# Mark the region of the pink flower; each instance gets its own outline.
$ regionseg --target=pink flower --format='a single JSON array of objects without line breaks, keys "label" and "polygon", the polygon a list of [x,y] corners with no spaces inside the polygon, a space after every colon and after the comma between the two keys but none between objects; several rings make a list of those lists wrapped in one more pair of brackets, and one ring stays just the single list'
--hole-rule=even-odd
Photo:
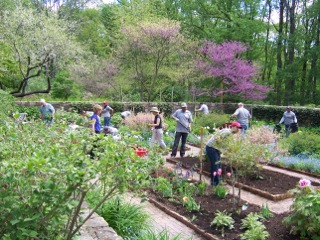
[{"label": "pink flower", "polygon": [[213,172],[213,176],[216,176],[218,174],[215,172]]},{"label": "pink flower", "polygon": [[169,171],[173,171],[173,168],[172,167],[168,167],[167,170]]},{"label": "pink flower", "polygon": [[311,181],[307,179],[300,179],[299,184],[300,188],[305,188],[307,186],[311,186]]},{"label": "pink flower", "polygon": [[220,176],[222,173],[222,169],[218,169],[217,174]]},{"label": "pink flower", "polygon": [[226,173],[227,177],[231,177],[231,172],[228,172]]}]

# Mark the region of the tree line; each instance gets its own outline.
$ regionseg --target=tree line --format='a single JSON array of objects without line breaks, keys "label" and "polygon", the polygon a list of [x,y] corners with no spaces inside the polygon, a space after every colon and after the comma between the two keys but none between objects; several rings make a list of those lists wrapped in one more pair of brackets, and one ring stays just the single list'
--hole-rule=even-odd
[{"label": "tree line", "polygon": [[36,94],[49,93],[53,99],[81,99],[106,98],[118,101],[184,101],[229,102],[243,101],[285,105],[289,104],[312,105],[320,105],[318,76],[320,72],[319,64],[320,6],[319,0],[306,1],[288,0],[271,1],[267,0],[239,0],[233,1],[211,0],[118,0],[111,4],[105,4],[96,0],[0,0],[0,88],[11,93],[15,97],[31,97]]}]

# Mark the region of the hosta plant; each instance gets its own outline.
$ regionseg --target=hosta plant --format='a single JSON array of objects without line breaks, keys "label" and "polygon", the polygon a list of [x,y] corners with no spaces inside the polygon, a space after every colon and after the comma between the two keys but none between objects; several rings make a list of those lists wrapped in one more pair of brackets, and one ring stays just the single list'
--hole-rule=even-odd
[{"label": "hosta plant", "polygon": [[234,228],[234,224],[235,222],[233,218],[231,217],[231,213],[222,212],[218,210],[217,210],[214,218],[210,224],[210,226],[216,226],[216,229],[218,229],[221,231],[221,235],[224,236],[224,230],[225,228],[232,229]]}]

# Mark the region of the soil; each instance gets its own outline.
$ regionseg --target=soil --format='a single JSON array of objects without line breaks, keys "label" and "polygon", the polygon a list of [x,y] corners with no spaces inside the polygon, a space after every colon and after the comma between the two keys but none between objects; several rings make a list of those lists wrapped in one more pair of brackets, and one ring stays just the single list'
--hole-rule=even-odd
[{"label": "soil", "polygon": [[[250,176],[249,178],[243,179],[239,179],[239,182],[254,188],[267,192],[271,194],[284,194],[288,192],[288,190],[294,189],[298,183],[300,179],[298,178],[287,175],[280,173],[262,169],[255,175]],[[194,168],[198,168],[200,164],[199,158],[191,157],[186,157],[182,158],[172,158],[166,159],[173,163],[177,163],[181,164],[183,168],[189,169]],[[207,161],[203,161],[203,174],[210,176],[210,163]],[[222,165],[222,171],[227,172],[229,167]],[[320,184],[313,183],[313,185],[318,185]]]},{"label": "soil", "polygon": [[[173,201],[163,197],[154,191],[149,190],[149,198],[161,203],[164,207],[185,217],[195,225],[202,232],[208,233],[215,236],[216,239],[231,240],[240,239],[240,234],[245,232],[241,228],[241,220],[245,218],[250,212],[260,212],[262,207],[240,200],[235,209],[232,203],[232,197],[230,194],[224,199],[219,198],[213,194],[212,187],[208,186],[207,194],[195,197],[197,203],[200,204],[201,208],[199,212],[193,211],[189,212],[180,204],[181,200]],[[285,194],[289,189],[294,189],[300,179],[280,173],[262,169],[256,176],[252,176],[246,179],[241,179],[240,182],[242,182],[249,186],[260,189],[272,194]],[[266,230],[270,235],[268,239],[273,240],[297,240],[301,237],[290,234],[290,228],[285,226],[282,222],[283,218],[289,215],[290,213],[277,214],[273,213],[273,217],[264,220],[263,223],[266,227]],[[232,218],[235,220],[234,229],[230,230],[226,229],[223,237],[220,231],[213,226],[210,226],[217,210],[222,212],[225,211],[232,214]],[[195,169],[200,163],[199,158],[191,157],[185,157],[183,158],[170,158],[166,161],[177,163],[177,166],[181,166],[187,169]],[[203,165],[203,171],[207,176],[210,172],[210,163],[204,160]],[[157,171],[157,176],[164,176],[168,173],[161,171]],[[245,211],[241,210],[244,203],[248,206]],[[203,235],[204,238],[209,239],[215,239],[207,236]],[[227,171],[226,167],[224,166],[222,171]],[[191,224],[187,221],[187,225]]]},{"label": "soil", "polygon": [[[216,237],[216,239],[231,240],[240,239],[240,234],[245,232],[241,228],[241,220],[245,218],[251,212],[256,213],[261,212],[261,207],[253,204],[248,203],[238,199],[238,204],[234,205],[232,202],[232,196],[230,195],[223,199],[219,198],[213,194],[212,187],[208,186],[207,189],[207,194],[194,197],[196,201],[200,206],[200,211],[188,211],[179,203],[182,199],[171,199],[165,198],[161,195],[151,190],[148,193],[148,197],[164,205],[164,210],[168,209],[183,216],[188,219],[199,229]],[[290,228],[285,226],[282,222],[283,218],[289,215],[289,213],[277,214],[273,213],[273,217],[267,219],[262,223],[266,226],[266,230],[270,235],[268,239],[273,240],[297,240],[301,237],[290,234]],[[264,171],[258,175],[264,175],[264,178],[259,180],[252,180],[252,182],[258,181],[261,184],[256,184],[256,186],[263,186],[262,182],[267,182],[265,189],[277,193],[294,188],[298,179],[291,177],[295,180],[291,180],[287,175],[281,174],[277,174],[273,175],[274,172],[268,175],[270,171]],[[220,231],[213,226],[210,226],[217,210],[222,212],[225,211],[232,214],[232,218],[235,220],[234,229],[230,230],[226,229],[223,237]],[[277,187],[271,188],[269,187],[277,181],[281,182],[285,181],[291,184],[284,184],[285,187],[277,189]],[[164,170],[159,170],[152,176],[157,177],[167,177],[168,171]],[[190,164],[192,159],[193,160],[197,158],[183,158],[182,164]],[[246,210],[241,210],[243,205],[247,205],[248,206]],[[204,238],[213,239],[205,235],[203,235]],[[263,181],[263,179],[268,179],[267,181]],[[250,181],[246,181],[247,185]],[[275,186],[279,186],[279,184],[275,184]],[[188,221],[186,225],[190,225]],[[277,178],[274,181],[273,178]]]},{"label": "soil", "polygon": [[[244,211],[241,211],[241,206],[246,202],[241,201],[238,206],[237,211],[232,211],[232,198],[229,194],[225,199],[221,199],[213,195],[212,191],[207,195],[202,195],[195,198],[198,204],[200,204],[201,208],[199,212],[193,211],[189,212],[180,204],[171,201],[152,191],[149,191],[149,197],[164,205],[166,208],[183,216],[190,220],[198,228],[207,233],[214,235],[216,239],[231,240],[240,240],[240,233],[244,233],[244,229],[240,229],[241,225],[241,220],[247,216],[250,212],[260,212],[261,208],[258,206],[252,204],[248,204],[248,208]],[[290,234],[290,228],[289,228],[282,224],[283,218],[289,214],[287,213],[283,214],[272,214],[274,216],[262,222],[266,226],[266,230],[270,235],[268,239],[273,240],[297,240],[301,237]],[[223,237],[220,231],[215,228],[215,226],[209,226],[213,219],[217,210],[232,213],[232,217],[235,221],[233,230],[225,229]],[[203,236],[207,239],[214,239],[210,238]]]}]

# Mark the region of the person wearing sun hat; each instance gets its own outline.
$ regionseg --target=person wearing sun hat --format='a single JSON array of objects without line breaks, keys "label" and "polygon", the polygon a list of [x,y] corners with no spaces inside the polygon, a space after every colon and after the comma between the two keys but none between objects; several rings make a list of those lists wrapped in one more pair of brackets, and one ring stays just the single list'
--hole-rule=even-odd
[{"label": "person wearing sun hat", "polygon": [[297,123],[297,119],[295,114],[292,110],[292,108],[291,106],[287,106],[285,111],[279,123],[280,124],[284,123],[285,127],[286,135],[287,138],[290,134],[291,130],[291,124],[296,123]]},{"label": "person wearing sun hat", "polygon": [[221,169],[221,165],[220,161],[221,153],[219,149],[220,144],[229,136],[232,134],[235,134],[241,131],[238,130],[242,129],[241,124],[237,122],[232,122],[229,126],[224,128],[217,132],[207,141],[205,149],[207,157],[209,158],[210,162],[210,171],[211,185],[214,186],[218,185],[220,181]]},{"label": "person wearing sun hat", "polygon": [[104,126],[110,126],[111,116],[113,112],[113,110],[109,105],[108,101],[105,100],[103,103],[104,106],[102,112],[101,111],[102,115],[102,116],[104,120]]},{"label": "person wearing sun hat", "polygon": [[172,148],[171,157],[172,158],[176,157],[177,152],[179,143],[181,138],[180,155],[180,157],[184,157],[185,153],[185,147],[188,135],[188,134],[191,130],[191,125],[192,121],[193,121],[191,112],[187,109],[187,104],[183,102],[182,104],[181,102],[181,109],[176,110],[172,115],[172,118],[176,120],[176,129],[174,143]]},{"label": "person wearing sun hat", "polygon": [[153,133],[151,139],[151,147],[153,147],[154,142],[157,142],[162,149],[164,150],[166,149],[166,145],[163,140],[163,120],[160,114],[158,113],[160,112],[157,107],[152,107],[150,110],[150,112],[154,115],[154,119],[153,123],[150,123],[149,126],[152,127],[153,131]]}]

